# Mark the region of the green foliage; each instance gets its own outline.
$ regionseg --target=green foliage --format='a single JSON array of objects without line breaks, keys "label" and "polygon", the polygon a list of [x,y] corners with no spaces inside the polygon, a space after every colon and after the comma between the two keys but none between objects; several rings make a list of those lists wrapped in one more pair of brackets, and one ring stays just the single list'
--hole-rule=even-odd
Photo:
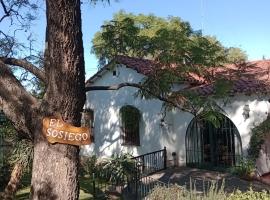
[{"label": "green foliage", "polygon": [[[219,123],[221,115],[217,113],[221,111],[219,106],[215,105],[213,98],[225,98],[232,87],[232,83],[223,77],[215,77],[211,72],[214,67],[221,67],[226,63],[230,62],[243,61],[246,59],[246,55],[238,48],[226,48],[214,37],[202,34],[192,29],[189,23],[184,21],[178,17],[173,17],[163,18],[152,15],[144,15],[142,14],[136,15],[122,11],[114,15],[113,19],[104,23],[100,31],[95,34],[92,51],[100,60],[100,64],[103,64],[119,55],[124,55],[133,57],[146,58],[152,60],[154,64],[153,70],[141,83],[141,88],[138,93],[139,96],[147,98],[158,98],[168,105],[164,107],[176,107],[196,115],[201,112],[203,118],[211,122],[217,127]],[[180,84],[184,83],[192,77],[199,77],[214,84],[215,94],[206,98],[194,92],[191,94],[190,89],[188,95],[185,89],[178,91],[173,90],[175,84]],[[203,114],[201,111],[203,107]]]},{"label": "green foliage", "polygon": [[11,153],[12,146],[13,140],[16,136],[16,132],[12,125],[10,121],[7,120],[0,124],[0,167],[5,166],[9,166],[8,161],[8,159]]},{"label": "green foliage", "polygon": [[10,166],[7,164],[0,166],[0,191],[3,191],[8,182],[10,178]]},{"label": "green foliage", "polygon": [[112,181],[124,181],[128,179],[134,174],[135,170],[135,162],[130,154],[124,154],[118,155],[114,154],[116,155],[112,155],[112,157],[107,159],[104,159],[104,161],[100,163],[101,169],[104,173],[109,172],[109,179]]},{"label": "green foliage", "polygon": [[258,192],[252,190],[252,188],[250,188],[250,190],[246,192],[242,192],[239,190],[237,190],[226,199],[229,200],[270,200],[270,196],[269,192],[265,191],[265,190]]},{"label": "green foliage", "polygon": [[[183,64],[183,61],[187,63],[192,63],[194,68],[195,64],[206,66],[215,66],[215,65],[225,61],[225,51],[221,44],[216,40],[209,36],[205,37],[195,31],[193,31],[189,23],[183,21],[177,17],[160,18],[153,15],[135,15],[121,11],[113,16],[113,20],[105,22],[100,32],[97,32],[93,40],[93,47],[92,52],[101,60],[114,58],[117,55],[127,55],[137,57],[149,58],[153,60],[158,60],[159,62],[164,64],[179,63]],[[191,70],[190,66],[185,70]]]},{"label": "green foliage", "polygon": [[89,157],[87,156],[88,157],[85,156],[80,158],[80,163],[82,171],[83,174],[92,176],[92,174],[98,171],[97,160],[97,159],[96,155],[94,155]]},{"label": "green foliage", "polygon": [[156,187],[148,197],[147,199],[152,200],[172,200],[170,199],[177,200],[217,200],[217,199],[221,200],[225,200],[227,196],[225,192],[224,191],[224,184],[222,184],[220,188],[216,182],[212,182],[210,185],[209,189],[202,194],[198,194],[197,190],[196,192],[196,186],[192,187],[192,183],[190,183],[191,185],[191,189],[189,190],[183,187],[176,185],[175,185],[168,187],[159,187],[161,186]]},{"label": "green foliage", "polygon": [[208,190],[202,194],[197,193],[195,186],[193,189],[189,190],[183,187],[176,185],[171,186],[169,187],[165,187],[157,186],[147,198],[149,200],[218,200],[256,200],[270,200],[270,196],[268,192],[267,191],[263,191],[257,192],[253,191],[251,187],[249,191],[243,192],[237,190],[233,193],[229,194],[224,191],[224,187],[223,183],[222,186],[218,188],[218,183],[212,182],[210,186],[209,190]]},{"label": "green foliage", "polygon": [[183,95],[190,100],[186,102],[185,108],[189,108],[192,112],[196,116],[198,120],[207,121],[214,125],[215,128],[219,128],[224,117],[223,114],[226,115],[226,113],[217,103],[215,97],[211,96],[200,96],[193,92],[185,92],[187,93],[183,93]]},{"label": "green foliage", "polygon": [[34,151],[33,144],[30,140],[25,139],[21,139],[16,141],[14,147],[13,145],[13,150],[9,159],[9,162],[12,166],[16,164],[16,163],[20,163],[23,167],[24,172],[30,172],[32,165]]},{"label": "green foliage", "polygon": [[245,62],[247,60],[247,56],[246,51],[245,53],[242,49],[234,47],[229,47],[231,48],[226,49],[226,54],[228,62],[233,63]]},{"label": "green foliage", "polygon": [[252,133],[251,138],[249,144],[248,153],[250,157],[254,160],[258,158],[260,149],[261,149],[261,146],[264,142],[266,136],[269,135],[270,125],[270,119],[269,115],[265,121],[264,121],[259,125],[252,129]]},{"label": "green foliage", "polygon": [[[7,146],[9,151],[5,152],[5,156],[4,158],[7,166],[12,167],[17,163],[18,163],[22,164],[23,168],[23,170],[29,172],[31,168],[33,157],[33,143],[29,139],[21,138],[18,135],[12,124],[8,119],[6,122],[1,125],[0,132],[6,144],[10,144]],[[11,171],[11,169],[8,170]]]},{"label": "green foliage", "polygon": [[13,135],[15,131],[12,127],[11,123],[8,121],[6,121],[0,124],[0,166],[0,191],[2,191],[8,182],[10,177],[11,169],[11,167],[8,161],[9,157],[11,153],[11,140],[7,140],[5,136],[7,135],[11,136]]},{"label": "green foliage", "polygon": [[237,166],[233,167],[231,171],[233,172],[231,173],[238,175],[238,176],[246,178],[251,177],[255,170],[255,164],[253,160],[246,158],[242,158],[238,164]]},{"label": "green foliage", "polygon": [[214,87],[215,93],[213,94],[214,96],[214,98],[224,98],[228,97],[228,93],[231,89],[233,85],[234,84],[230,81],[223,78],[219,79],[218,78],[215,82]]},{"label": "green foliage", "polygon": [[135,171],[135,162],[130,154],[124,154],[116,155],[116,154],[109,158],[97,159],[97,157],[96,156],[86,157],[81,157],[81,162],[80,162],[82,170],[84,170],[81,172],[85,175],[90,175],[90,177],[92,177],[94,173],[95,175],[94,176],[99,179],[101,179],[107,181],[124,181],[131,177],[131,175],[133,175]]}]

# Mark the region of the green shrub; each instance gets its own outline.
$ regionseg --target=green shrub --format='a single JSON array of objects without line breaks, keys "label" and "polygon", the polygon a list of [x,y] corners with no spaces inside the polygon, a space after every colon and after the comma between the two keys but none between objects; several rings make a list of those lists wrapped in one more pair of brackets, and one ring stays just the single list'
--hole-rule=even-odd
[{"label": "green shrub", "polygon": [[81,168],[80,172],[82,176],[86,175],[93,176],[91,175],[97,171],[97,159],[96,155],[92,155],[94,156],[85,157],[87,156],[81,156],[80,161]]},{"label": "green shrub", "polygon": [[81,169],[80,171],[81,175],[85,176],[86,175],[92,178],[94,173],[95,178],[97,178],[104,181],[117,181],[119,182],[124,181],[131,177],[131,175],[133,175],[135,171],[135,162],[130,154],[123,154],[119,155],[115,154],[110,158],[97,159],[97,157],[96,156],[86,157],[81,157]]},{"label": "green shrub", "polygon": [[246,158],[242,158],[239,163],[238,166],[233,167],[231,171],[232,173],[241,177],[247,177],[252,176],[253,172],[254,174],[255,168],[255,162],[251,159]]},{"label": "green shrub", "polygon": [[151,194],[145,199],[149,200],[167,200],[172,199],[177,200],[187,196],[187,192],[186,189],[177,185],[172,185],[174,186],[168,187],[169,188],[163,186],[159,186],[155,187]]},{"label": "green shrub", "polygon": [[192,187],[192,183],[189,184],[191,184],[191,188],[192,189],[188,190],[184,187],[178,186],[179,185],[174,185],[169,187],[165,187],[157,186],[146,199],[149,200],[226,200],[227,196],[225,192],[224,191],[224,181],[221,186],[222,187],[219,187],[217,182],[212,182],[208,190],[202,193],[200,193],[197,191],[195,186]]},{"label": "green shrub", "polygon": [[0,167],[0,192],[3,191],[8,182],[10,178],[10,174],[11,168],[9,165],[4,165]]},{"label": "green shrub", "polygon": [[249,144],[248,153],[251,158],[254,159],[254,160],[258,158],[260,149],[261,149],[261,146],[264,142],[265,138],[267,134],[270,134],[270,118],[269,115],[265,121],[264,121],[259,125],[252,129],[252,133],[251,138]]},{"label": "green shrub", "polygon": [[242,192],[238,190],[231,194],[228,198],[228,200],[270,200],[270,194],[265,191],[257,192],[253,191],[251,187],[250,190],[246,192]]},{"label": "green shrub", "polygon": [[109,173],[109,178],[110,180],[119,181],[124,181],[128,179],[134,174],[135,170],[135,162],[130,154],[122,154],[120,155],[116,154],[111,157],[112,158],[104,159],[99,165],[101,170],[102,170],[106,173],[110,172]]},{"label": "green shrub", "polygon": [[210,187],[208,191],[203,193],[202,194],[197,192],[195,186],[193,189],[189,190],[183,187],[177,185],[173,185],[169,187],[164,187],[158,186],[148,195],[146,199],[149,200],[270,200],[270,195],[266,191],[256,192],[251,189],[250,190],[246,192],[242,192],[238,190],[230,194],[227,194],[224,190],[223,183],[221,187],[218,187],[218,184],[213,182]]}]

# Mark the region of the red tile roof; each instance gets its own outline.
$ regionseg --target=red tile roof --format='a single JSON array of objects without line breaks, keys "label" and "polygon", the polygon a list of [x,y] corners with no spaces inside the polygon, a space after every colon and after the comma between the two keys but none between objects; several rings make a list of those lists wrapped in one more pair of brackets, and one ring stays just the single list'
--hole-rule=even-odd
[{"label": "red tile roof", "polygon": [[[231,64],[221,67],[213,68],[208,71],[214,76],[219,76],[228,79],[232,80],[233,84],[230,94],[241,93],[249,94],[256,93],[265,93],[270,91],[270,60],[259,60],[245,63],[237,65]],[[132,69],[144,75],[149,75],[153,70],[156,65],[157,64],[153,61],[145,59],[136,58],[125,56],[118,56],[115,60],[118,64],[123,64],[127,67]],[[199,75],[192,74],[185,80],[188,82],[196,85],[196,92],[202,95],[208,95],[213,94],[215,89],[211,83],[203,78],[198,76]],[[102,70],[106,68],[106,66],[96,74],[90,78],[87,82],[91,82]]]},{"label": "red tile roof", "polygon": [[128,67],[144,75],[147,75],[152,72],[156,64],[155,62],[150,60],[144,59],[136,58],[125,56],[117,56],[115,60],[117,63],[126,65]]}]

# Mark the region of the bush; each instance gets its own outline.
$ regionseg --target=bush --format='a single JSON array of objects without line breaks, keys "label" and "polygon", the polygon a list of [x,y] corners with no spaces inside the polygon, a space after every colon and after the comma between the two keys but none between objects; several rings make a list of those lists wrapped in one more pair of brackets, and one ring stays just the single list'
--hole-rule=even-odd
[{"label": "bush", "polygon": [[256,192],[251,189],[250,190],[246,192],[242,192],[238,190],[230,195],[228,198],[228,200],[270,200],[270,194],[265,191],[257,192]]},{"label": "bush", "polygon": [[249,144],[248,153],[251,158],[255,160],[258,158],[260,149],[261,149],[261,145],[263,144],[265,139],[268,133],[269,135],[270,133],[270,117],[269,115],[265,121],[264,121],[259,125],[252,129],[252,133],[251,138]]},{"label": "bush", "polygon": [[242,192],[238,190],[230,194],[225,193],[223,185],[219,188],[217,183],[212,183],[208,191],[203,193],[204,194],[199,194],[196,190],[196,188],[192,189],[189,192],[186,188],[176,185],[174,185],[169,187],[165,187],[157,186],[152,192],[146,199],[149,200],[270,200],[270,195],[266,191],[256,192],[251,189],[250,190],[246,192]]},{"label": "bush", "polygon": [[4,165],[0,167],[0,192],[3,191],[8,182],[10,178],[11,171],[11,167],[8,165]]},{"label": "bush", "polygon": [[81,169],[80,171],[83,176],[87,175],[91,177],[95,174],[95,177],[106,181],[113,181],[122,182],[126,180],[132,176],[130,175],[133,175],[135,171],[135,162],[130,154],[125,154],[117,155],[118,154],[114,155],[110,158],[97,159],[97,157],[96,156],[86,157],[81,157]]},{"label": "bush", "polygon": [[104,159],[100,164],[101,171],[102,170],[106,172],[104,173],[109,172],[109,179],[111,180],[118,181],[122,182],[130,178],[135,172],[135,162],[130,154],[124,154],[118,155],[116,154],[111,157],[112,158],[106,159]]},{"label": "bush", "polygon": [[224,191],[224,181],[221,186],[222,187],[219,187],[217,182],[212,182],[210,186],[208,191],[201,194],[197,193],[195,185],[192,189],[192,183],[191,184],[191,189],[187,190],[186,188],[176,185],[171,186],[169,187],[165,187],[157,186],[152,192],[146,199],[149,200],[225,200],[227,195]]},{"label": "bush", "polygon": [[92,176],[93,173],[96,173],[97,169],[97,157],[94,155],[89,157],[84,156],[83,155],[80,159],[81,170],[80,171],[81,175],[88,175]]},{"label": "bush", "polygon": [[232,173],[241,177],[248,178],[248,177],[252,177],[253,173],[254,175],[255,167],[255,162],[251,159],[246,158],[242,158],[240,161],[238,166],[233,167],[231,171]]}]

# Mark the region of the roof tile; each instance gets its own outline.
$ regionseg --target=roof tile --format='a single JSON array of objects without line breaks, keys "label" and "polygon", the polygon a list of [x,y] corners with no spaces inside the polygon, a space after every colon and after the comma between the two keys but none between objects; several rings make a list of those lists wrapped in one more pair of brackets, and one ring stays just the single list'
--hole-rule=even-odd
[{"label": "roof tile", "polygon": [[[233,81],[233,86],[229,94],[238,93],[257,93],[261,92],[265,93],[269,91],[270,87],[270,60],[258,60],[260,61],[255,61],[239,64],[238,65],[232,64],[225,65],[224,67],[218,67],[210,69],[212,74],[217,77],[220,76]],[[122,64],[129,68],[136,70],[137,72],[147,76],[152,72],[157,64],[153,61],[145,59],[131,57],[125,56],[118,56],[115,60],[117,63]],[[188,82],[197,85],[196,91],[202,95],[209,95],[214,93],[214,89],[213,85],[203,78],[195,74],[191,74],[186,80]]]}]

